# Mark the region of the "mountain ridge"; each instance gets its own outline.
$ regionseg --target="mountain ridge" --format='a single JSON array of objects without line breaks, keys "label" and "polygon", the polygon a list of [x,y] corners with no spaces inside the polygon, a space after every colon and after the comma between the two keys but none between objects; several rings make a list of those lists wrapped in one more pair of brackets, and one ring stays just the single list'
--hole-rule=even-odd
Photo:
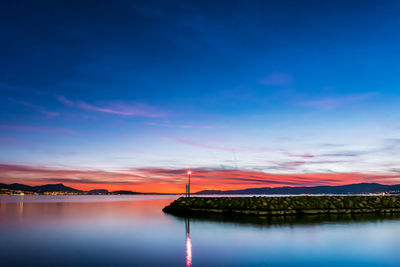
[{"label": "mountain ridge", "polygon": [[351,184],[339,186],[315,186],[291,187],[287,186],[283,187],[277,187],[273,188],[271,187],[251,188],[235,190],[204,190],[194,193],[196,195],[211,195],[215,194],[228,195],[230,194],[235,195],[240,195],[244,194],[248,195],[255,194],[265,194],[272,195],[277,194],[281,195],[290,194],[349,194],[372,193],[381,193],[394,191],[395,192],[400,192],[400,184],[392,185],[385,185],[377,183],[359,183],[357,184]]},{"label": "mountain ridge", "polygon": [[109,194],[126,195],[147,195],[162,194],[160,193],[147,193],[137,192],[126,190],[119,190],[110,192],[106,189],[97,189],[85,191],[66,186],[61,183],[53,184],[48,184],[36,186],[31,186],[23,184],[18,183],[14,183],[10,184],[0,183],[0,190],[9,190],[22,191],[36,193],[60,192],[71,193],[77,193],[96,194],[105,195]]}]

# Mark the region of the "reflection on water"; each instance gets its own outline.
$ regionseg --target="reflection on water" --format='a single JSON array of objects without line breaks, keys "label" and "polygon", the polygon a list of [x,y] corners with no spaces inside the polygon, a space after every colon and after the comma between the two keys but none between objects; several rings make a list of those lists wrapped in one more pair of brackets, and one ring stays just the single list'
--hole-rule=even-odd
[{"label": "reflection on water", "polygon": [[282,216],[252,216],[250,215],[230,216],[214,214],[204,215],[190,215],[190,217],[177,215],[167,215],[179,220],[190,221],[207,223],[212,222],[224,224],[233,224],[245,226],[257,227],[290,226],[294,227],[297,226],[308,226],[325,224],[342,223],[348,224],[365,222],[366,223],[382,223],[390,221],[400,221],[400,213],[396,214],[367,214],[319,214],[303,216],[290,215]]},{"label": "reflection on water", "polygon": [[190,219],[188,218],[185,219],[186,238],[186,266],[190,267],[191,265],[192,267],[192,244],[190,236]]},{"label": "reflection on water", "polygon": [[21,201],[17,203],[19,203],[18,207],[19,205],[18,211],[19,209],[19,216],[22,220],[23,216],[23,211],[24,203],[21,199]]},{"label": "reflection on water", "polygon": [[160,210],[177,197],[173,196],[73,196],[62,197],[56,196],[26,196],[20,197],[0,196],[0,250],[1,266],[182,266],[352,266],[399,266],[400,258],[400,215],[379,216],[375,215],[339,216],[275,217],[231,217],[215,216],[183,218],[165,214]]}]

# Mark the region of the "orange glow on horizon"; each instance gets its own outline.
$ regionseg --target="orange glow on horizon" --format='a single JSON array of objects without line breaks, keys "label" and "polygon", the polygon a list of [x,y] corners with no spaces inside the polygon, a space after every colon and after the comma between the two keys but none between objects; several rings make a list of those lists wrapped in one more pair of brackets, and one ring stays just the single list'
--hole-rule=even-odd
[{"label": "orange glow on horizon", "polygon": [[[82,190],[105,189],[110,191],[125,190],[148,193],[184,193],[187,179],[182,173],[192,173],[192,170],[156,168],[147,168],[116,171],[57,169],[39,166],[0,164],[0,183],[20,183],[34,186],[47,184],[62,183],[67,186]],[[400,184],[400,174],[337,173],[300,173],[282,174],[266,173],[259,171],[237,170],[226,170],[198,168],[195,176],[191,177],[191,192],[197,192],[203,190],[234,190],[250,188],[291,186],[313,186],[326,185],[330,186],[360,183]]]}]

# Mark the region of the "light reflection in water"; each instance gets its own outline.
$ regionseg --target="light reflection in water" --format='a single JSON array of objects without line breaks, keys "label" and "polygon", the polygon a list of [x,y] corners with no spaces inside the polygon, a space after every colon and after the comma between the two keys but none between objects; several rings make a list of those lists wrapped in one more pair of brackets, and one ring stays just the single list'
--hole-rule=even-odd
[{"label": "light reflection in water", "polygon": [[17,203],[19,203],[18,206],[19,220],[21,221],[23,220],[24,210],[24,202],[21,200],[21,201]]},{"label": "light reflection in water", "polygon": [[192,245],[190,235],[190,221],[187,217],[185,220],[186,236],[186,266],[190,267],[191,265],[192,267]]}]

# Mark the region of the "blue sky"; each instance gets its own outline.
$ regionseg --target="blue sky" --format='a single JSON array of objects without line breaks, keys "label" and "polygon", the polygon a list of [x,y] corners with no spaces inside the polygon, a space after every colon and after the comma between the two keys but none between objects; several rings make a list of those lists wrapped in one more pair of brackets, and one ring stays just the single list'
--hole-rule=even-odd
[{"label": "blue sky", "polygon": [[[394,176],[382,182],[395,183],[400,167],[395,159],[399,156],[399,102],[400,22],[398,18],[400,3],[396,1],[190,1],[80,1],[75,3],[56,1],[12,1],[0,5],[0,37],[0,161],[5,165],[72,170],[92,170],[117,171],[144,168],[180,169],[195,168],[253,171],[277,174],[338,173],[362,173]],[[3,181],[18,180],[20,173],[3,173]],[[25,180],[40,178],[24,172]],[[75,181],[86,177],[78,176],[70,178]]]}]

